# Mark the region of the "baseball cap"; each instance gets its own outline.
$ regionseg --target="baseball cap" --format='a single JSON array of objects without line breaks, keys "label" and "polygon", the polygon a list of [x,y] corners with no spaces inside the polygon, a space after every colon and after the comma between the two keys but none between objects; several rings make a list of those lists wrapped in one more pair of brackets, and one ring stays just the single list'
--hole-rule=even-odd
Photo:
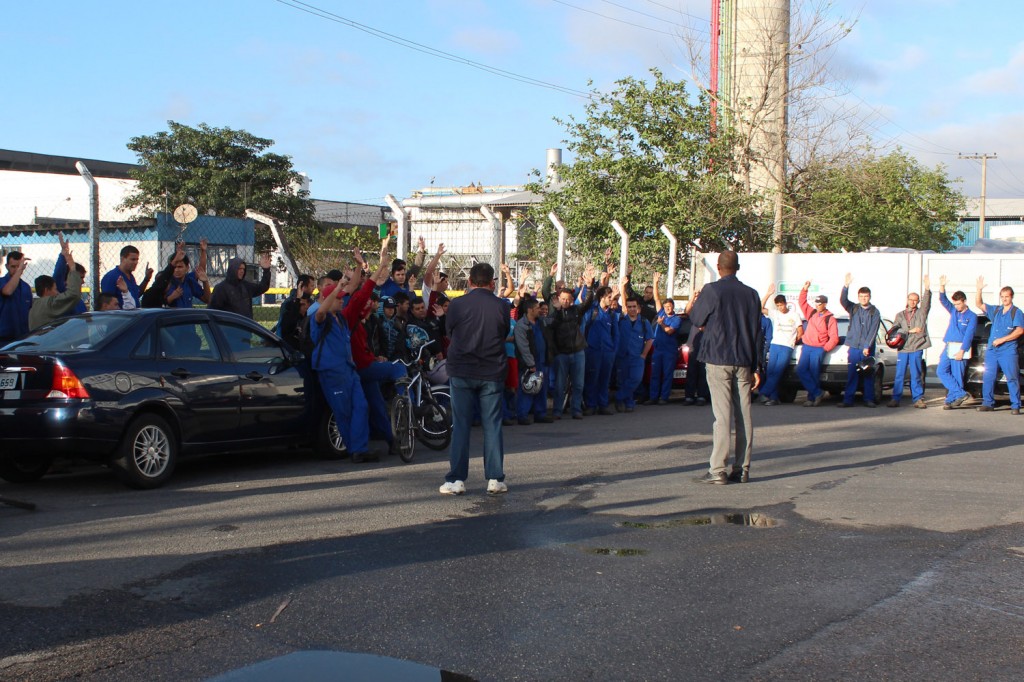
[{"label": "baseball cap", "polygon": [[389,296],[384,296],[381,300],[382,307],[386,307],[395,308],[397,307],[394,299]]},{"label": "baseball cap", "polygon": [[814,298],[814,303],[817,304],[827,304],[828,300],[827,296],[823,295],[819,295]]},{"label": "baseball cap", "polygon": [[326,286],[320,294],[322,299],[326,299],[336,289],[336,285],[331,284]]}]

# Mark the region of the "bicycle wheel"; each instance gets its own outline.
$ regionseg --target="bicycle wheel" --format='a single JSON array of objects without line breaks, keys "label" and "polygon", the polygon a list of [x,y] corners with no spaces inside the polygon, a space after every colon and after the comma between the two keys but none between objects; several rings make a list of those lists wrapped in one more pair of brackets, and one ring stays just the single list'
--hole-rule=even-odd
[{"label": "bicycle wheel", "polygon": [[394,440],[398,443],[399,455],[404,462],[411,462],[414,456],[415,440],[415,428],[412,418],[412,409],[408,397],[404,395],[396,395],[393,399],[391,405],[391,423]]},{"label": "bicycle wheel", "polygon": [[438,388],[431,390],[431,398],[424,403],[421,416],[418,421],[418,436],[421,442],[429,448],[438,451],[447,448],[450,443],[452,434],[452,423],[451,402],[447,389]]}]

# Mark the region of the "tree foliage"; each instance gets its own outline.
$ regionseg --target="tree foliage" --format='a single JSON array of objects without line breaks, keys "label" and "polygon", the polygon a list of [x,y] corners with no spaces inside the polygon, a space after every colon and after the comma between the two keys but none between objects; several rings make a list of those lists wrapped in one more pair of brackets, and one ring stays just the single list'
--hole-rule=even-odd
[{"label": "tree foliage", "polygon": [[204,123],[195,128],[168,120],[169,130],[131,138],[127,146],[136,153],[143,168],[131,173],[139,182],[137,190],[123,201],[122,207],[146,213],[187,202],[196,206],[200,213],[214,212],[222,216],[243,217],[247,208],[271,215],[290,227],[309,226],[315,224],[315,212],[307,192],[299,190],[301,177],[293,168],[290,157],[264,151],[274,144],[273,140],[255,136],[243,130],[212,127]]},{"label": "tree foliage", "polygon": [[944,167],[927,168],[898,148],[887,155],[879,157],[869,152],[842,163],[816,164],[797,176],[790,193],[797,204],[795,213],[806,217],[794,227],[795,246],[820,251],[863,251],[870,247],[885,246],[941,251],[950,249],[959,232],[959,216],[965,207],[965,196],[953,187]]},{"label": "tree foliage", "polygon": [[[620,79],[609,93],[595,91],[582,119],[555,120],[564,126],[569,138],[563,141],[575,161],[560,168],[561,184],[534,182],[528,189],[544,194],[544,201],[530,212],[534,222],[546,224],[549,211],[555,211],[565,225],[574,251],[591,259],[608,247],[618,248],[619,239],[609,221],[618,220],[631,238],[631,260],[648,273],[650,268],[665,269],[668,243],[658,230],[663,223],[679,238],[681,255],[691,243],[706,251],[733,248],[756,251],[770,245],[771,227],[753,212],[754,201],[736,181],[731,156],[732,142],[728,134],[713,135],[709,103],[705,97],[691,98],[684,83],[667,80],[659,70],[651,70],[653,83],[630,78]],[[530,254],[537,258],[551,254]]]}]

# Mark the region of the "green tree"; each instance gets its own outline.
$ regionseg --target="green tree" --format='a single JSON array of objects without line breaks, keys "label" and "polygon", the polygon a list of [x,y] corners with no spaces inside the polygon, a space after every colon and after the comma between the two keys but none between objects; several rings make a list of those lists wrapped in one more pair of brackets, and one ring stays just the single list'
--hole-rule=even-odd
[{"label": "green tree", "polygon": [[[124,200],[122,208],[137,209],[141,215],[188,202],[196,206],[200,213],[212,211],[221,216],[243,217],[246,209],[254,209],[277,218],[290,227],[312,226],[315,222],[315,211],[307,192],[299,190],[301,177],[294,169],[290,157],[264,151],[274,144],[273,140],[255,136],[243,130],[212,127],[204,123],[195,128],[168,120],[169,130],[132,138],[127,145],[138,157],[141,169],[131,174],[139,181],[138,189]],[[259,246],[266,246],[267,235],[257,239]]]},{"label": "green tree", "polygon": [[[546,223],[548,212],[554,210],[565,225],[574,251],[590,259],[620,242],[609,222],[616,218],[631,237],[631,261],[637,264],[638,274],[645,275],[652,269],[663,270],[667,263],[667,243],[658,228],[665,223],[683,245],[694,244],[707,251],[729,248],[760,250],[771,244],[771,225],[754,212],[756,197],[749,196],[735,178],[732,158],[733,140],[728,132],[714,133],[708,99],[701,95],[694,101],[683,82],[666,80],[659,70],[651,70],[653,83],[625,77],[607,94],[595,90],[582,119],[555,120],[565,127],[569,138],[563,141],[575,161],[560,168],[560,184],[532,183],[529,188],[544,195],[544,201],[530,212],[535,223]],[[551,254],[530,254],[550,259]]]},{"label": "green tree", "polygon": [[862,251],[872,247],[886,246],[941,251],[949,250],[959,234],[959,216],[965,207],[965,196],[955,188],[944,167],[927,168],[898,148],[881,158],[870,152],[846,162],[811,166],[796,177],[791,193],[801,220],[793,225],[793,246],[800,249],[832,252],[841,250]]}]

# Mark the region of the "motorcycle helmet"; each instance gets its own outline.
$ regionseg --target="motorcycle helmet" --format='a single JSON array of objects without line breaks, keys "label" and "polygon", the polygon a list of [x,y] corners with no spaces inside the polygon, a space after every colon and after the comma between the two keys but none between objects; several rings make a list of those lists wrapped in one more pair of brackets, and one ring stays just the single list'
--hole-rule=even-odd
[{"label": "motorcycle helmet", "polygon": [[432,359],[430,364],[430,368],[427,373],[427,378],[433,386],[434,385],[447,384],[449,379],[446,364],[446,360],[435,361]]},{"label": "motorcycle helmet", "polygon": [[407,347],[415,353],[422,347],[430,343],[430,338],[428,332],[419,326],[409,325],[407,328]]},{"label": "motorcycle helmet", "polygon": [[901,330],[898,326],[894,326],[887,331],[885,339],[886,345],[892,349],[899,350],[903,348],[907,339],[907,334]]},{"label": "motorcycle helmet", "polygon": [[527,371],[524,375],[520,386],[523,392],[528,395],[537,395],[543,390],[544,378],[543,372],[537,371]]},{"label": "motorcycle helmet", "polygon": [[865,376],[869,376],[874,373],[877,360],[872,356],[868,356],[861,359],[856,366],[856,370],[859,375]]}]

